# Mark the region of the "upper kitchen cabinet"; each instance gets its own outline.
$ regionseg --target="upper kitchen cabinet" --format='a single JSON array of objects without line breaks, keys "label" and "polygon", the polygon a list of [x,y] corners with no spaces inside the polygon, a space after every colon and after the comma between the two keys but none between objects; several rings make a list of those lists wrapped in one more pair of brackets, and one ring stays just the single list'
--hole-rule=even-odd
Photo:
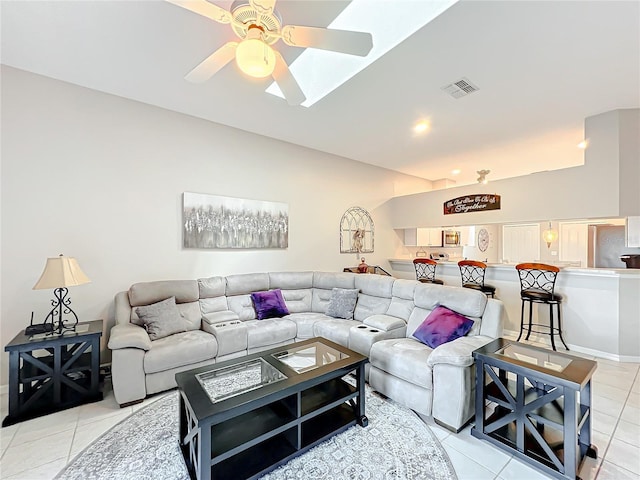
[{"label": "upper kitchen cabinet", "polygon": [[405,246],[439,247],[442,247],[442,229],[438,228],[411,228],[407,229],[404,229],[404,242]]}]

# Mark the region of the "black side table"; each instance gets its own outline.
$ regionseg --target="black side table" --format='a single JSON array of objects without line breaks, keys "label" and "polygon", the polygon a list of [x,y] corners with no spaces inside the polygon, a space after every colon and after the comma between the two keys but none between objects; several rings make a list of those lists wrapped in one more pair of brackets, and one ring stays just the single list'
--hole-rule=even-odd
[{"label": "black side table", "polygon": [[9,354],[9,413],[2,423],[3,427],[25,420],[48,414],[82,404],[102,400],[99,378],[100,358],[100,338],[102,334],[102,320],[77,323],[76,331],[68,331],[61,334],[40,334],[28,336],[21,332],[4,348]]},{"label": "black side table", "polygon": [[[552,477],[575,480],[585,456],[597,458],[597,448],[591,444],[591,378],[597,366],[596,362],[578,357],[504,339],[499,338],[473,352],[476,369],[475,425],[471,431],[473,436],[488,441]],[[487,409],[488,405],[496,406],[492,413]]]}]

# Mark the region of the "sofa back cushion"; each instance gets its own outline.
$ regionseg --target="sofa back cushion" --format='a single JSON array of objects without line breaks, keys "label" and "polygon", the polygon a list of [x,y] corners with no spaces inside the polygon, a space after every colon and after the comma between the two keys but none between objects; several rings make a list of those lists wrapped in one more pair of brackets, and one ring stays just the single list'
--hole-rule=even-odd
[{"label": "sofa back cushion", "polygon": [[198,284],[200,300],[199,300],[202,317],[210,313],[225,311],[229,309],[226,296],[225,297],[226,285],[226,280],[224,277],[216,276],[217,277],[202,278],[198,280]]},{"label": "sofa back cushion", "polygon": [[355,288],[355,280],[356,274],[346,273],[313,272],[313,285],[311,311],[317,313],[326,313],[326,311],[332,295],[332,288],[338,288],[351,289]]},{"label": "sofa back cushion", "polygon": [[285,300],[286,305],[290,313],[312,312],[312,300],[313,272],[276,272],[274,273],[269,273],[269,287],[272,289],[280,289]]},{"label": "sofa back cushion", "polygon": [[392,291],[395,278],[373,274],[351,274],[355,276],[355,286],[360,292],[354,313],[354,320],[361,321],[374,314],[386,314],[391,303]]},{"label": "sofa back cushion", "polygon": [[225,292],[228,297],[239,295],[249,294],[253,292],[268,290],[270,288],[269,283],[269,274],[265,273],[252,273],[250,274],[240,274],[230,275],[226,277],[226,290]]},{"label": "sofa back cushion", "polygon": [[407,322],[415,306],[414,301],[414,294],[417,282],[413,280],[397,279],[396,280],[393,285],[391,302],[386,313],[389,315],[400,318]]},{"label": "sofa back cushion", "polygon": [[406,333],[407,337],[411,337],[417,328],[438,305],[444,306],[474,321],[474,325],[467,335],[478,335],[480,331],[482,319],[487,302],[487,298],[485,294],[475,290],[458,287],[419,283],[416,287],[414,295],[415,308],[410,315]]},{"label": "sofa back cushion", "polygon": [[187,322],[187,330],[193,330],[200,329],[201,321],[201,317],[200,306],[198,300],[198,283],[194,280],[172,280],[170,281],[163,281],[145,282],[137,283],[131,286],[128,292],[129,302],[132,308],[130,321],[135,324],[142,326],[143,325],[136,312],[136,307],[150,305],[174,296],[175,300],[178,309],[182,316]]}]

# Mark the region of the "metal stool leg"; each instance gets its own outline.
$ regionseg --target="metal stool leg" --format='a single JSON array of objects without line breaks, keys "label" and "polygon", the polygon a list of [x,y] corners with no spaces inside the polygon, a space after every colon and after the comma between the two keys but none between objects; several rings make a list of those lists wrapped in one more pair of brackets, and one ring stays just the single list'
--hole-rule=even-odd
[{"label": "metal stool leg", "polygon": [[555,330],[554,325],[553,304],[549,302],[550,314],[550,332],[549,330],[551,341],[552,349],[556,352],[556,348],[554,340],[554,336]]},{"label": "metal stool leg", "polygon": [[529,340],[529,338],[532,328],[532,318],[533,302],[529,300],[529,323],[527,335],[526,334],[525,340]]},{"label": "metal stool leg", "polygon": [[521,319],[520,332],[518,337],[516,341],[520,341],[521,338],[523,333],[524,327],[524,310],[525,302],[523,298],[521,301]]},{"label": "metal stool leg", "polygon": [[570,350],[569,349],[567,345],[562,336],[562,326],[561,322],[560,303],[559,301],[557,304],[556,302],[558,317],[558,327],[559,337],[566,350]]}]

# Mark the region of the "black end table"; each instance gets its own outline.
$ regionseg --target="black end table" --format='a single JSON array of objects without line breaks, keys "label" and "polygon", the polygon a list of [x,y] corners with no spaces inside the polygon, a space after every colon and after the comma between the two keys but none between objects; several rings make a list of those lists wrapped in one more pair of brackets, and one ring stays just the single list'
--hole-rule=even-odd
[{"label": "black end table", "polygon": [[9,413],[2,423],[3,427],[25,420],[48,414],[89,402],[100,401],[102,397],[99,379],[100,357],[100,338],[102,334],[102,320],[77,323],[76,331],[67,331],[60,335],[55,333],[49,334],[25,335],[23,330],[4,348],[9,354]]},{"label": "black end table", "polygon": [[[592,393],[591,388],[591,378],[597,367],[596,362],[582,358],[504,339],[499,338],[473,352],[476,367],[475,424],[471,431],[473,436],[488,441],[552,477],[575,480],[585,455],[596,459],[598,450],[591,444]],[[488,410],[489,405],[495,406],[493,413]]]}]

